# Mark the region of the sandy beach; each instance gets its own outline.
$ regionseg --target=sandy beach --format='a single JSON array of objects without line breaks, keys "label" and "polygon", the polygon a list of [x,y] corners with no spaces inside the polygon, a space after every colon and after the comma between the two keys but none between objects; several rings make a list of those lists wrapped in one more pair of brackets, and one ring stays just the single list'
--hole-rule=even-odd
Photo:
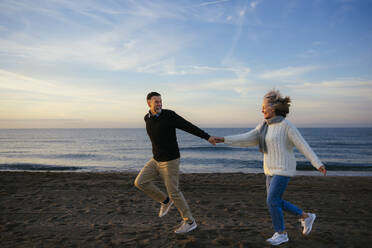
[{"label": "sandy beach", "polygon": [[[264,241],[273,234],[270,217],[265,202],[265,179],[263,174],[181,174],[181,188],[198,223],[197,229],[185,235],[177,235],[172,232],[181,220],[176,209],[172,208],[168,215],[163,218],[157,217],[159,205],[133,186],[136,174],[118,173],[80,173],[0,172],[0,247],[7,247],[271,247]],[[323,177],[299,176],[292,179],[284,197],[307,211],[315,212],[318,216],[310,236],[302,237],[300,224],[295,216],[285,214],[286,226],[290,241],[280,247],[370,247],[372,240],[372,177]]]}]

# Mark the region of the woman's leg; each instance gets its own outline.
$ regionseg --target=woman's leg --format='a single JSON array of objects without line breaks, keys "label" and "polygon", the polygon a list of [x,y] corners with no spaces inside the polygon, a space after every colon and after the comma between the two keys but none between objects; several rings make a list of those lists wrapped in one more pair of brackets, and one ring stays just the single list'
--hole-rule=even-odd
[{"label": "woman's leg", "polygon": [[303,211],[292,204],[286,201],[282,200],[283,193],[284,193],[288,184],[290,177],[274,175],[273,177],[268,176],[266,180],[267,192],[267,204],[271,215],[274,228],[275,232],[283,233],[285,229],[284,225],[283,210],[289,211],[294,214],[301,215]]},{"label": "woman's leg", "polygon": [[307,214],[303,212],[304,211],[291,203],[287,201],[283,200],[283,210],[284,210],[292,214],[297,216],[301,216],[301,218],[304,218],[304,215],[306,215],[305,218],[307,217]]}]

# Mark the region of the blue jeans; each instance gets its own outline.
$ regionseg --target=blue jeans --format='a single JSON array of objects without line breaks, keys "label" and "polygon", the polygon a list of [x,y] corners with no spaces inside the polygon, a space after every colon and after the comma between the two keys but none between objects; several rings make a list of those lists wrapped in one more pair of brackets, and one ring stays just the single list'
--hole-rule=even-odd
[{"label": "blue jeans", "polygon": [[283,232],[285,229],[284,225],[283,210],[284,210],[296,215],[302,215],[303,211],[294,205],[282,199],[283,194],[285,191],[289,181],[290,181],[290,177],[276,175],[272,176],[266,176],[267,201],[267,205],[269,209],[272,218],[272,222],[274,227],[275,232]]}]

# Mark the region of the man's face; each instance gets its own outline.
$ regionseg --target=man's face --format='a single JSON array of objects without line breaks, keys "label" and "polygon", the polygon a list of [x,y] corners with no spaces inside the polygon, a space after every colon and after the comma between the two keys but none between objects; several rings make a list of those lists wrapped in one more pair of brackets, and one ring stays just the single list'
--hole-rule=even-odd
[{"label": "man's face", "polygon": [[156,114],[161,112],[162,108],[162,101],[161,96],[154,96],[149,100],[147,100],[148,105],[152,114]]}]

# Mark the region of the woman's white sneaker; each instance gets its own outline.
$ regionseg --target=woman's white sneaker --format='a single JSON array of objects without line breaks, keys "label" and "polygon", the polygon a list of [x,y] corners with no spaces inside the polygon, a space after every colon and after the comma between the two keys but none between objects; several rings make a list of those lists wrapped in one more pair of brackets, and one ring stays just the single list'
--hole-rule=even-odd
[{"label": "woman's white sneaker", "polygon": [[308,217],[304,219],[302,219],[300,220],[301,224],[303,227],[303,233],[304,235],[308,235],[311,231],[312,230],[312,226],[316,218],[316,214],[308,213]]},{"label": "woman's white sneaker", "polygon": [[183,221],[180,227],[177,229],[175,231],[176,234],[180,234],[189,232],[193,230],[198,227],[197,226],[195,219],[191,224],[186,222],[187,221]]},{"label": "woman's white sneaker", "polygon": [[288,236],[288,234],[286,233],[281,234],[277,232],[275,232],[273,236],[265,241],[269,242],[272,245],[276,246],[289,241]]}]

